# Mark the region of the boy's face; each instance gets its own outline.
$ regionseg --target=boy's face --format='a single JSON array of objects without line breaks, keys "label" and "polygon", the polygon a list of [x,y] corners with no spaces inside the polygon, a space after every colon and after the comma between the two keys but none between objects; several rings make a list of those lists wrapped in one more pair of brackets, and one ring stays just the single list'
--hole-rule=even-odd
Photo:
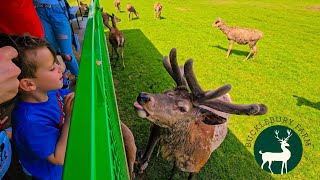
[{"label": "boy's face", "polygon": [[37,90],[45,91],[49,91],[58,89],[62,88],[63,84],[63,76],[62,67],[55,62],[54,57],[48,48],[44,47],[43,47],[36,50],[35,61],[37,65],[37,69],[35,74],[35,78],[32,79],[34,80]]}]

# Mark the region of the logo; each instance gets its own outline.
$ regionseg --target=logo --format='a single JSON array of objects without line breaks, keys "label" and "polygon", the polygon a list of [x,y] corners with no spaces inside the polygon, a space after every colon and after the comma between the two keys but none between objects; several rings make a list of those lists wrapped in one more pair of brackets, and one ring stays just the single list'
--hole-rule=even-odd
[{"label": "logo", "polygon": [[254,145],[254,153],[256,161],[262,169],[273,174],[283,174],[287,173],[295,168],[299,163],[301,159],[302,155],[303,148],[302,147],[302,143],[298,135],[290,128],[285,126],[278,125],[272,126],[267,128],[260,133],[257,138]]}]

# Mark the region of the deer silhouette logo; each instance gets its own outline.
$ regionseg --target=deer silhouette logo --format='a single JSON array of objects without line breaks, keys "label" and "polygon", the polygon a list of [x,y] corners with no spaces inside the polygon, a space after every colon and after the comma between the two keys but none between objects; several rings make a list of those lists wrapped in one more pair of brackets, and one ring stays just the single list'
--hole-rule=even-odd
[{"label": "deer silhouette logo", "polygon": [[285,168],[287,174],[287,162],[290,158],[291,157],[291,153],[289,149],[287,147],[291,146],[288,143],[289,138],[292,136],[291,130],[287,130],[287,132],[288,136],[286,138],[282,138],[280,139],[278,135],[279,134],[279,130],[275,130],[277,131],[274,131],[276,135],[276,140],[277,138],[281,145],[282,152],[266,152],[262,153],[261,149],[259,152],[262,156],[263,163],[262,161],[261,167],[263,170],[263,167],[267,161],[269,164],[269,166],[268,167],[272,174],[273,174],[273,172],[271,168],[271,165],[273,161],[281,161],[282,163],[281,174],[283,174],[283,169]]}]

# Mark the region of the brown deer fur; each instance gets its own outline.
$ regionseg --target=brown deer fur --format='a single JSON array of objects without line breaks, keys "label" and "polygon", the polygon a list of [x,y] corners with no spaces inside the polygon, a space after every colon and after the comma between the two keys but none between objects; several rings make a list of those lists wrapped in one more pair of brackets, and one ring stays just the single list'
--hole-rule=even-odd
[{"label": "brown deer fur", "polygon": [[[134,13],[138,19],[139,17],[139,16],[138,12],[137,12],[132,4],[128,3],[126,6],[126,9],[128,13],[128,20],[130,21],[131,12],[132,13]],[[132,20],[132,17],[131,18]]]},{"label": "brown deer fur", "polygon": [[114,4],[115,8],[119,11],[117,12],[120,12],[120,0],[114,0]]},{"label": "brown deer fur", "polygon": [[[89,11],[89,9],[88,5],[84,3],[81,1],[80,1],[79,5],[80,3],[80,8],[79,6],[80,10],[80,11],[77,12],[78,17],[79,16],[83,15],[81,16],[87,16]],[[80,12],[81,10],[81,14]]]},{"label": "brown deer fur", "polygon": [[127,162],[130,178],[131,179],[133,179],[135,177],[134,172],[134,164],[136,160],[136,153],[137,149],[135,143],[134,137],[131,131],[125,124],[121,122],[121,127],[124,144],[126,154]]},{"label": "brown deer fur", "polygon": [[257,41],[263,37],[263,33],[260,31],[255,29],[243,28],[235,26],[227,26],[221,18],[217,18],[215,23],[211,25],[214,27],[218,27],[223,33],[227,35],[228,41],[229,39],[230,43],[227,53],[226,58],[228,58],[231,50],[235,41],[237,43],[242,45],[249,44],[250,50],[249,55],[244,59],[247,60],[253,52],[253,61],[257,53],[257,47],[256,45]]},{"label": "brown deer fur", "polygon": [[158,2],[154,4],[154,18],[158,19],[162,19],[159,17],[161,17],[162,5],[160,2],[159,2]]},{"label": "brown deer fur", "polygon": [[[176,55],[176,50],[172,49],[170,53],[170,64],[167,56],[164,57],[163,63],[167,71],[176,82],[177,86],[174,90],[167,90],[161,94],[140,93],[134,105],[137,112],[140,117],[145,118],[154,123],[146,150],[142,158],[137,162],[140,174],[147,167],[149,159],[156,144],[159,140],[162,153],[166,159],[174,161],[174,167],[171,174],[171,179],[177,171],[184,171],[190,173],[189,178],[192,178],[195,173],[199,172],[208,160],[211,154],[223,141],[227,134],[228,121],[230,114],[249,115],[261,115],[267,113],[267,107],[262,104],[258,104],[242,105],[232,104],[230,97],[226,93],[230,91],[231,85],[226,85],[211,91],[203,91],[196,80],[193,70],[193,60],[189,59],[185,64],[182,72],[177,64]],[[192,91],[190,93],[187,87]]]}]

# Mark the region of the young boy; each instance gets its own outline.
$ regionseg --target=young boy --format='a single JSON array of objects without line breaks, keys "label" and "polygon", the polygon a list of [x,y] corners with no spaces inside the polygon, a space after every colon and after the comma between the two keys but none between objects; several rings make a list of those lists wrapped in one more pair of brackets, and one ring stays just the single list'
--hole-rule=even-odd
[{"label": "young boy", "polygon": [[57,62],[55,51],[50,46],[46,41],[32,36],[25,35],[6,38],[5,36],[0,36],[0,42],[8,42],[8,45],[15,46],[18,52],[18,57],[12,61],[21,69],[21,73],[18,77],[20,88],[18,96],[18,100],[12,114],[13,134],[13,141],[20,161],[25,171],[35,179],[62,179],[62,174],[67,142],[70,121],[73,104],[74,94],[67,89],[58,90],[63,87],[63,69]]}]

